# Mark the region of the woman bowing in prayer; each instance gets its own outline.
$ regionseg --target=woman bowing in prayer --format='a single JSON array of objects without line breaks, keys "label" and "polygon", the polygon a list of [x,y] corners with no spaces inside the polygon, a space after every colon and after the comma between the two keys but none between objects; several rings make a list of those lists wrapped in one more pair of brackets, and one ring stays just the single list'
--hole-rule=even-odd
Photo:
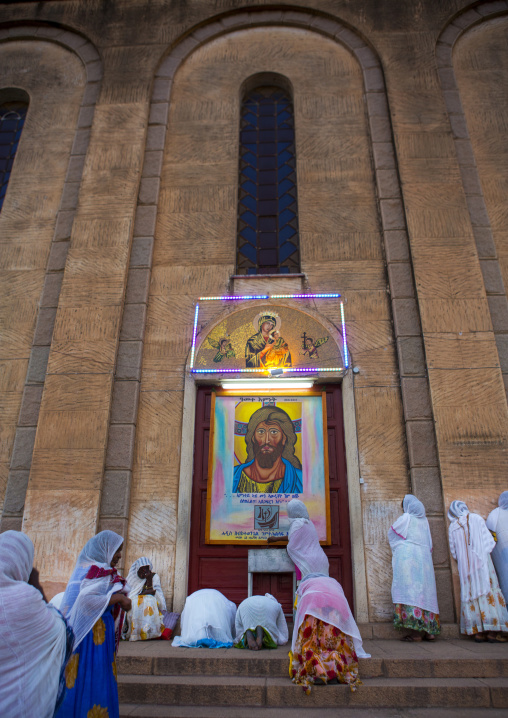
[{"label": "woman bowing in prayer", "polygon": [[173,641],[173,646],[187,647],[228,648],[233,647],[233,636],[235,627],[236,605],[215,589],[201,589],[187,597],[181,617],[181,635],[176,637]]},{"label": "woman bowing in prayer", "polygon": [[448,517],[451,522],[449,529],[449,541],[451,554],[457,561],[461,590],[461,633],[473,635],[476,642],[506,642],[508,638],[501,633],[508,633],[508,614],[505,601],[499,585],[490,554],[495,546],[495,542],[486,525],[484,520],[480,515],[470,512],[466,504],[460,501],[453,501],[449,507]]},{"label": "woman bowing in prayer", "polygon": [[123,638],[135,641],[163,638],[167,640],[171,637],[171,631],[164,626],[163,619],[163,611],[166,611],[166,604],[158,574],[154,573],[151,561],[146,556],[136,560],[131,567],[127,577],[127,583],[130,591],[129,596],[132,603],[132,608],[126,615],[123,633]]},{"label": "woman bowing in prayer", "polygon": [[21,532],[10,530],[0,534],[0,713],[3,718],[51,718],[63,697],[65,688],[64,669],[72,648],[73,635],[59,611],[47,605],[38,580],[38,572],[33,568],[34,546],[29,537]]},{"label": "woman bowing in prayer", "polygon": [[250,596],[241,603],[236,613],[235,626],[236,631],[235,648],[248,648],[252,650],[259,650],[263,648],[275,648],[279,645],[285,645],[288,640],[288,626],[281,605],[271,594],[267,593],[263,596]]},{"label": "woman bowing in prayer", "polygon": [[402,507],[404,512],[390,528],[388,537],[392,553],[393,578],[392,583],[392,600],[394,604],[394,624],[396,628],[405,628],[411,631],[400,640],[410,641],[431,640],[440,633],[440,625],[435,578],[432,556],[432,540],[424,506],[415,496],[409,494],[404,497]]},{"label": "woman bowing in prayer", "polygon": [[487,527],[493,534],[496,544],[491,554],[505,603],[508,603],[508,491],[504,491],[499,497],[498,503],[498,507],[491,512],[488,517],[486,523]]},{"label": "woman bowing in prayer", "polygon": [[75,634],[74,650],[65,672],[67,692],[56,718],[119,718],[119,704],[116,677],[116,655],[125,611],[131,610],[131,602],[127,595],[126,581],[118,575],[116,567],[121,557],[123,538],[112,531],[107,530],[101,532],[88,541],[80,554],[62,601],[61,610],[68,620]]},{"label": "woman bowing in prayer", "polygon": [[[320,545],[318,535],[303,502],[293,499],[287,504],[287,512],[290,523],[287,550],[290,557],[303,576],[297,592],[297,606],[290,657],[290,674],[294,683],[302,685],[306,693],[310,693],[311,685],[316,682],[327,683],[334,679],[346,684],[354,691],[360,683],[358,676],[358,657],[370,657],[363,649],[361,636],[341,586],[337,581],[329,576],[329,565],[327,557]],[[267,542],[272,543],[280,541],[279,537],[270,537]]]}]

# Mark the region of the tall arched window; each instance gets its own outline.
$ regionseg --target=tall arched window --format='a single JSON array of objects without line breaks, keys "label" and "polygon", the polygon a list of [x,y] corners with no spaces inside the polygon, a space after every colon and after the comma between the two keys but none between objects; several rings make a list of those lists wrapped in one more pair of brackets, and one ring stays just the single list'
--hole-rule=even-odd
[{"label": "tall arched window", "polygon": [[284,274],[300,272],[296,174],[294,115],[291,93],[286,89],[269,84],[260,84],[244,94],[241,111],[239,183],[237,247],[237,274]]},{"label": "tall arched window", "polygon": [[11,101],[0,101],[0,211],[2,208],[11,172],[28,108],[28,102],[21,100],[13,100]]}]

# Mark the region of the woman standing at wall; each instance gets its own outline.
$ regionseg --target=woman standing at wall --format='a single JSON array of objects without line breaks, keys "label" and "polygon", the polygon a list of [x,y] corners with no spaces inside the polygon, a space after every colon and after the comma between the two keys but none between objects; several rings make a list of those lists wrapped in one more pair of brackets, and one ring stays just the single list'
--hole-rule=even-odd
[{"label": "woman standing at wall", "polygon": [[495,537],[496,545],[492,551],[492,558],[497,574],[505,603],[508,603],[508,491],[504,491],[499,497],[498,503],[498,507],[489,514],[486,524],[488,528]]},{"label": "woman standing at wall", "polygon": [[480,515],[470,512],[466,504],[460,501],[453,501],[450,506],[448,517],[451,522],[449,529],[449,542],[452,555],[457,561],[461,587],[461,633],[473,635],[476,642],[506,642],[508,638],[501,633],[508,633],[508,614],[490,554],[495,546],[495,542],[486,525],[484,520]]},{"label": "woman standing at wall", "polygon": [[388,537],[392,553],[393,578],[392,583],[392,600],[394,604],[394,624],[396,628],[404,628],[410,630],[401,640],[408,641],[435,640],[435,635],[440,634],[440,623],[434,569],[432,559],[432,540],[424,505],[414,496],[409,494],[404,497],[402,507],[404,512],[390,528]]},{"label": "woman standing at wall", "polygon": [[63,704],[57,714],[57,718],[119,718],[118,690],[116,680],[116,655],[125,611],[131,610],[131,602],[126,593],[126,581],[118,575],[116,567],[121,557],[123,538],[112,531],[102,531],[87,542],[80,554],[74,571],[65,592],[61,607],[75,634],[74,650],[65,672],[67,691]]}]

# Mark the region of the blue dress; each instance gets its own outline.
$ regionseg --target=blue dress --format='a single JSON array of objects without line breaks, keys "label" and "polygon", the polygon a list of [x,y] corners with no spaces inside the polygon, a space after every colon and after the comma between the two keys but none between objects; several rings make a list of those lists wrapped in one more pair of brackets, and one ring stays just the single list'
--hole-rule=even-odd
[{"label": "blue dress", "polygon": [[116,676],[115,631],[113,613],[114,606],[109,606],[80,644],[75,652],[73,652],[65,670],[66,690],[65,697],[61,706],[55,714],[56,718],[119,718],[119,702]]}]

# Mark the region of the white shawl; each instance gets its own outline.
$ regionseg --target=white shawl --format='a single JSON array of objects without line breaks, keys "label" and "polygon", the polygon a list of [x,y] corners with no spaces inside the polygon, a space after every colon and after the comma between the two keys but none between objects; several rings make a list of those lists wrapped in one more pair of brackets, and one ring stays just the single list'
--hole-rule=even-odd
[{"label": "white shawl", "polygon": [[[144,566],[148,566],[152,572],[153,567],[151,561],[145,557],[141,557],[134,562],[129,571],[127,578],[127,582],[130,590],[129,597],[132,601],[138,596],[145,587],[146,579],[141,579],[138,575],[138,570]],[[155,590],[155,596],[160,610],[163,611],[167,610],[164,595],[162,591],[161,583],[158,574],[154,574],[152,581],[152,585]]]},{"label": "white shawl", "polygon": [[489,531],[483,518],[477,514],[471,513],[463,502],[452,502],[448,515],[451,522],[449,529],[449,541],[451,554],[457,561],[461,587],[461,601],[466,602],[475,599],[490,592],[490,582],[488,566],[488,557],[495,545],[495,541]]},{"label": "white shawl", "polygon": [[74,571],[68,584],[61,605],[61,611],[68,620],[75,634],[74,651],[105,611],[113,594],[120,591],[127,593],[127,586],[124,590],[121,582],[113,582],[114,575],[108,575],[95,578],[85,578],[91,567],[95,566],[106,571],[111,572],[111,561],[114,555],[123,543],[123,538],[111,530],[101,532],[89,540],[79,555]]},{"label": "white shawl", "polygon": [[181,636],[177,636],[173,641],[172,646],[191,647],[197,647],[201,645],[206,645],[210,647],[233,646],[233,636],[235,625],[236,605],[215,589],[201,589],[187,597],[181,617]]},{"label": "white shawl", "polygon": [[7,531],[0,535],[0,713],[3,718],[52,718],[55,709],[60,675],[66,652],[66,627],[63,618],[57,611],[46,604],[39,590],[27,583],[32,570],[34,550],[32,542],[27,535],[16,531]]},{"label": "white shawl", "polygon": [[287,505],[287,510],[290,526],[288,534],[289,539],[287,551],[291,559],[300,571],[303,579],[309,574],[316,574],[329,575],[329,564],[328,559],[320,545],[318,535],[313,523],[309,518],[308,512],[303,502],[294,498]]},{"label": "white shawl", "polygon": [[296,614],[292,640],[292,652],[294,652],[299,629],[304,620],[306,615],[311,615],[320,620],[336,627],[345,634],[353,638],[355,650],[359,657],[367,658],[371,657],[364,650],[360,632],[352,614],[347,600],[341,586],[335,579],[326,576],[310,577],[301,582],[297,592],[298,598]]},{"label": "white shawl", "polygon": [[492,558],[499,581],[501,590],[507,603],[508,603],[508,491],[504,491],[499,498],[499,506],[490,513],[486,521],[487,528],[496,534],[496,545],[492,552]]},{"label": "white shawl", "polygon": [[405,496],[403,503],[404,512],[391,527],[388,533],[388,537],[392,553],[392,568],[393,572],[392,589],[392,600],[394,604],[401,604],[413,606],[437,614],[439,613],[434,570],[432,558],[432,541],[428,522],[423,504],[411,494]]},{"label": "white shawl", "polygon": [[236,636],[235,643],[239,642],[244,634],[249,629],[255,631],[258,625],[267,630],[274,642],[281,646],[288,642],[288,629],[286,620],[281,606],[277,600],[270,594],[268,593],[263,596],[253,596],[249,597],[242,602],[238,608],[235,621]]}]

